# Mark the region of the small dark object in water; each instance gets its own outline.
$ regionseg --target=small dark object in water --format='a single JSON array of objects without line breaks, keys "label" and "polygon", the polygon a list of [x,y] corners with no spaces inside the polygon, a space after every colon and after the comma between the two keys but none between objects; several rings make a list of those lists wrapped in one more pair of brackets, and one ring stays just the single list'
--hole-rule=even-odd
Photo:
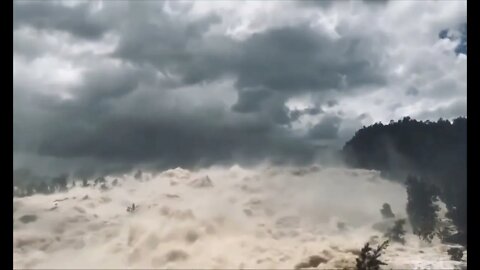
[{"label": "small dark object in water", "polygon": [[328,262],[328,260],[317,255],[314,255],[309,257],[307,262],[303,262],[296,265],[295,268],[296,269],[308,268],[317,267],[319,264]]},{"label": "small dark object in water", "polygon": [[137,208],[135,204],[133,202],[132,206],[127,207],[127,212],[134,212]]},{"label": "small dark object in water", "polygon": [[35,222],[37,220],[37,216],[35,215],[25,215],[19,218],[19,219],[22,223],[26,223]]},{"label": "small dark object in water", "polygon": [[254,215],[253,214],[251,210],[249,209],[245,209],[242,211],[246,214],[244,215],[250,216]]},{"label": "small dark object in water", "polygon": [[172,199],[176,198],[180,198],[180,196],[176,194],[166,194],[165,196],[168,198],[172,198]]},{"label": "small dark object in water", "polygon": [[182,261],[187,260],[189,256],[187,253],[182,250],[172,250],[166,254],[166,260],[170,262],[171,261]]}]

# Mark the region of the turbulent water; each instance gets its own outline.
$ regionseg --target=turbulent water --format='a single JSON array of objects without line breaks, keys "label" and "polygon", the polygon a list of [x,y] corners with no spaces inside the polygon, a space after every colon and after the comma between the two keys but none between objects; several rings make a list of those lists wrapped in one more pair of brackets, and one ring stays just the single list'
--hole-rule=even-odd
[{"label": "turbulent water", "polygon": [[[97,187],[74,187],[67,192],[14,199],[14,268],[69,269],[155,268],[224,269],[272,268],[291,269],[314,254],[324,258],[317,268],[333,268],[354,267],[358,250],[368,241],[375,245],[383,240],[381,206],[386,202],[390,204],[397,218],[405,217],[406,191],[401,185],[381,178],[378,172],[314,166],[306,168],[268,167],[245,169],[235,166],[231,168],[211,168],[193,172],[177,168],[154,175],[144,173],[139,180],[128,174],[117,179],[118,185],[113,187],[114,177],[107,177],[107,190]],[[435,239],[432,244],[426,244],[410,233],[407,227],[406,244],[391,243],[382,257],[389,269],[411,269],[418,268],[451,269],[465,263],[450,260],[446,246]],[[126,209],[134,203],[137,207],[133,212]]]}]

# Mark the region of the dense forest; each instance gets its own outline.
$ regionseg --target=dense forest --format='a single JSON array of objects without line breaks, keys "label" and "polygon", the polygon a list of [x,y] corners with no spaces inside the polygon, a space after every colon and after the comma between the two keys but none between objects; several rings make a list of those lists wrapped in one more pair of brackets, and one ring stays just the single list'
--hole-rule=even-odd
[{"label": "dense forest", "polygon": [[407,117],[396,122],[392,121],[387,125],[379,123],[358,130],[352,139],[346,143],[342,151],[342,155],[347,165],[356,168],[372,169],[381,171],[384,176],[393,180],[405,182],[408,177],[414,176],[435,189],[438,196],[447,206],[448,216],[452,219],[458,230],[457,241],[465,242],[467,230],[466,222],[467,216],[466,212],[467,202],[467,119],[461,117],[451,121],[441,119],[436,122],[424,121],[418,121]]}]

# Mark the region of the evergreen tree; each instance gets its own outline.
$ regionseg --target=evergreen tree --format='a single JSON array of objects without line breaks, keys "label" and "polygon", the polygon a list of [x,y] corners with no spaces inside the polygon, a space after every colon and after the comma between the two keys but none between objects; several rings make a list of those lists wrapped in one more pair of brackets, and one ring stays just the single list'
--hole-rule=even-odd
[{"label": "evergreen tree", "polygon": [[461,260],[463,256],[463,250],[460,248],[453,247],[453,248],[448,249],[447,253],[451,256],[451,259],[457,261],[461,261]]},{"label": "evergreen tree", "polygon": [[358,130],[350,141],[344,145],[342,152],[345,162],[350,166],[357,168],[372,169],[380,171],[382,175],[394,180],[401,181],[411,174],[430,179],[430,183],[439,189],[438,197],[446,204],[449,216],[458,230],[459,237],[465,244],[467,229],[466,223],[467,195],[466,154],[467,148],[467,118],[461,117],[455,119],[451,122],[443,119],[436,121],[419,121],[406,117],[398,121],[391,121],[387,126],[379,123]]},{"label": "evergreen tree", "polygon": [[87,178],[83,178],[82,181],[82,187],[88,187],[89,186]]},{"label": "evergreen tree", "polygon": [[418,235],[421,239],[431,243],[436,231],[438,218],[437,215],[439,208],[435,203],[437,196],[435,190],[429,185],[413,176],[409,176],[406,182],[408,198],[407,207],[407,212],[414,234]]},{"label": "evergreen tree", "polygon": [[387,264],[379,259],[380,255],[381,257],[381,252],[387,248],[388,246],[388,240],[387,240],[376,248],[377,249],[372,249],[369,245],[369,243],[366,243],[364,247],[362,248],[360,253],[357,259],[356,260],[356,270],[379,270],[381,265],[387,265]]},{"label": "evergreen tree", "polygon": [[49,188],[47,184],[43,181],[39,183],[36,189],[37,191],[38,192],[42,194],[49,194],[50,192],[49,193]]},{"label": "evergreen tree", "polygon": [[33,183],[28,183],[26,186],[26,196],[32,196],[35,192],[35,188]]},{"label": "evergreen tree", "polygon": [[94,185],[96,186],[98,184],[102,184],[106,182],[105,178],[103,176],[96,178],[94,181]]},{"label": "evergreen tree", "polygon": [[59,191],[66,191],[67,189],[67,183],[68,175],[66,174],[61,174],[61,175],[57,177],[52,180],[52,183],[55,189]]}]

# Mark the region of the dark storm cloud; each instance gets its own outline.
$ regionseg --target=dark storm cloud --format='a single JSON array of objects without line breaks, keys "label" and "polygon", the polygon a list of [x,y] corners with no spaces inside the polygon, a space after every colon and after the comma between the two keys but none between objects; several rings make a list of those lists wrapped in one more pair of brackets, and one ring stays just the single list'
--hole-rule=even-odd
[{"label": "dark storm cloud", "polygon": [[97,68],[89,71],[84,74],[86,80],[79,86],[77,88],[75,92],[79,94],[79,102],[86,102],[95,103],[118,98],[128,94],[133,91],[138,87],[139,82],[146,78],[148,75],[143,71],[132,69],[118,69],[109,67],[111,68]]},{"label": "dark storm cloud", "polygon": [[262,103],[274,94],[271,91],[263,89],[259,89],[257,90],[246,90],[239,92],[238,97],[237,103],[232,107],[233,110],[239,112],[253,112],[260,111],[262,107]]},{"label": "dark storm cloud", "polygon": [[203,18],[195,21],[182,23],[170,20],[168,16],[157,12],[161,23],[148,24],[140,20],[123,28],[119,46],[112,56],[139,64],[151,63],[161,71],[169,72],[181,77],[185,83],[191,84],[216,79],[227,74],[237,77],[237,88],[251,88],[258,87],[287,92],[314,91],[341,87],[344,81],[351,86],[383,83],[385,79],[375,59],[371,57],[373,48],[359,38],[350,38],[346,37],[335,40],[313,30],[307,25],[271,29],[255,34],[243,41],[234,40],[225,36],[210,36],[204,39],[203,34],[212,26],[222,21],[216,14],[210,14]]},{"label": "dark storm cloud", "polygon": [[349,85],[377,84],[383,83],[383,79],[371,59],[364,58],[355,50],[363,50],[360,45],[360,40],[343,39],[333,40],[314,31],[307,26],[298,26],[273,29],[252,36],[242,44],[242,53],[237,68],[238,79],[237,84],[238,88],[259,86],[286,92],[311,91],[319,91],[342,87],[342,78],[345,78]]},{"label": "dark storm cloud", "polygon": [[[163,169],[178,166],[188,167],[215,164],[230,164],[236,162],[243,164],[250,164],[264,160],[280,162],[311,162],[315,154],[315,148],[306,141],[292,135],[286,129],[274,124],[282,120],[269,118],[281,117],[270,111],[263,111],[259,117],[239,116],[231,113],[229,109],[206,104],[201,110],[192,110],[186,103],[184,107],[167,106],[174,97],[152,88],[138,89],[138,81],[125,75],[126,70],[119,68],[86,77],[85,82],[81,83],[75,91],[81,94],[72,100],[60,101],[45,98],[41,95],[33,92],[27,95],[17,94],[15,101],[16,105],[14,128],[15,139],[14,150],[20,153],[27,151],[34,157],[22,161],[33,167],[43,165],[38,161],[46,158],[63,161],[53,163],[62,166],[56,167],[49,163],[50,173],[54,174],[66,169],[84,175],[88,172],[100,172],[125,171],[139,166]],[[31,100],[37,101],[29,107],[24,106]]]},{"label": "dark storm cloud", "polygon": [[[211,26],[221,22],[221,17],[215,14],[210,14],[192,21],[185,21],[172,18],[156,5],[147,2],[134,5],[135,9],[136,19],[118,29],[120,33],[120,43],[112,56],[138,65],[150,64],[156,67],[159,71],[181,77],[184,83],[191,84],[214,80],[223,75],[226,71],[231,70],[231,65],[236,55],[236,44],[229,38],[222,36],[215,36],[203,39],[204,33],[208,31]],[[150,23],[153,19],[158,22],[154,24]]]},{"label": "dark storm cloud", "polygon": [[101,38],[104,33],[108,30],[107,26],[97,17],[91,15],[88,3],[82,3],[74,7],[67,7],[54,2],[44,1],[14,1],[14,29],[24,26],[32,27],[37,29],[54,30],[59,30],[87,39],[96,39]]},{"label": "dark storm cloud", "polygon": [[[150,116],[138,114],[130,116],[124,113],[94,116],[95,110],[88,113],[72,113],[72,111],[82,111],[89,110],[86,104],[84,110],[66,104],[56,112],[64,115],[55,119],[50,119],[44,128],[43,135],[38,142],[37,154],[56,158],[78,160],[79,158],[100,160],[101,164],[123,164],[124,169],[144,164],[163,169],[174,166],[187,166],[219,164],[229,164],[233,162],[247,163],[267,159],[271,160],[305,162],[311,161],[314,154],[314,149],[306,143],[288,134],[286,130],[264,122],[252,119],[225,121],[220,120],[226,112],[213,109],[186,115],[173,111]],[[100,169],[89,163],[80,165],[84,168],[92,165],[91,170]],[[76,117],[75,121],[70,121],[71,117]]]},{"label": "dark storm cloud", "polygon": [[313,127],[310,129],[309,134],[310,137],[316,139],[333,139],[337,138],[340,125],[342,121],[341,117],[335,116],[327,116],[324,118],[318,123]]},{"label": "dark storm cloud", "polygon": [[[180,164],[184,166],[193,166],[200,162],[208,165],[214,163],[229,163],[233,161],[234,156],[247,157],[254,160],[271,157],[285,158],[289,156],[293,159],[309,159],[312,152],[300,143],[288,138],[281,129],[254,123],[250,123],[230,125],[225,123],[212,126],[207,123],[215,114],[186,119],[178,118],[174,121],[167,119],[153,119],[149,121],[145,119],[111,118],[97,122],[96,129],[88,129],[79,127],[72,127],[68,129],[62,129],[52,133],[50,139],[40,143],[39,154],[64,158],[75,157],[93,157],[108,161],[121,161],[132,164],[157,162],[169,166],[174,166]],[[75,132],[70,131],[75,128]],[[297,149],[295,153],[292,149]]]},{"label": "dark storm cloud", "polygon": [[237,103],[232,106],[232,111],[240,113],[254,113],[259,117],[267,120],[267,121],[281,125],[288,125],[292,120],[289,115],[289,111],[285,104],[286,96],[271,90],[263,89],[242,89],[238,91],[238,96]]},{"label": "dark storm cloud", "polygon": [[[336,89],[366,85],[384,84],[384,80],[374,58],[367,58],[362,55],[369,55],[371,49],[359,39],[342,39],[335,41],[314,31],[307,26],[303,25],[296,27],[289,27],[273,29],[257,34],[238,44],[239,52],[239,57],[230,57],[233,62],[222,67],[231,67],[230,73],[237,76],[236,86],[238,90],[238,101],[232,108],[236,112],[248,113],[256,112],[263,117],[269,116],[274,123],[285,125],[296,120],[303,114],[316,114],[318,109],[303,112],[297,111],[289,112],[285,105],[285,101],[290,97],[303,92],[319,92]],[[207,65],[203,70],[210,70]]]},{"label": "dark storm cloud", "polygon": [[[80,82],[67,88],[75,97],[61,101],[33,91],[24,77],[15,78],[14,123],[14,151],[31,154],[24,161],[33,166],[43,159],[62,160],[63,167],[88,172],[99,170],[123,170],[142,165],[164,168],[175,166],[190,166],[237,162],[254,163],[263,159],[278,162],[308,162],[313,160],[317,150],[309,139],[333,139],[337,137],[341,118],[329,116],[325,118],[311,130],[307,138],[293,135],[287,126],[302,115],[316,115],[323,112],[318,108],[290,111],[284,103],[290,98],[301,93],[325,91],[335,89],[343,91],[360,86],[384,84],[385,80],[375,49],[366,38],[347,36],[333,39],[304,25],[272,28],[240,40],[214,34],[207,37],[205,33],[222,21],[218,15],[210,14],[194,19],[172,17],[161,8],[162,2],[140,2],[133,5],[124,2],[106,1],[102,11],[92,14],[86,3],[71,7],[37,2],[15,3],[15,29],[25,25],[38,29],[57,30],[70,33],[78,39],[95,40],[110,32],[118,36],[119,42],[115,50],[101,59],[82,59],[83,63],[90,61],[88,69],[83,71]],[[233,78],[237,99],[232,107],[206,102],[194,107],[194,98],[185,98],[174,89],[184,86],[198,86],[191,94],[203,95],[204,85],[225,78]],[[42,48],[16,48],[16,53],[41,53]],[[174,88],[158,77],[179,81]],[[104,59],[117,59],[123,64],[105,64]]]}]

